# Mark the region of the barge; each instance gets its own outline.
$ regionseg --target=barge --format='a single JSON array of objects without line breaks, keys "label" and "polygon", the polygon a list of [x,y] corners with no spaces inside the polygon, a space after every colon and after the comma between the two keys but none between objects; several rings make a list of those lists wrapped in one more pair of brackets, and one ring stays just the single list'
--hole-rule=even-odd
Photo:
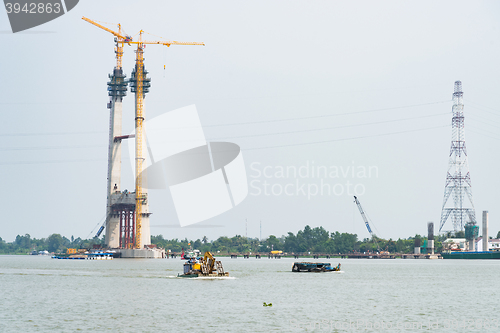
[{"label": "barge", "polygon": [[73,254],[69,255],[56,255],[52,256],[52,259],[60,259],[81,260],[112,260],[113,258],[113,253],[103,252],[94,252],[90,253]]},{"label": "barge", "polygon": [[193,257],[189,258],[184,264],[184,269],[183,274],[178,274],[178,277],[185,278],[220,278],[229,277],[229,273],[224,271],[221,261],[217,261],[215,257],[211,254],[213,253],[207,251],[202,258],[197,259]]},{"label": "barge", "polygon": [[313,262],[295,262],[292,268],[293,273],[294,272],[325,272],[340,271],[340,263],[336,266],[331,266],[331,264],[329,263]]},{"label": "barge", "polygon": [[469,251],[452,251],[450,252],[442,252],[441,255],[444,259],[500,259],[500,251],[473,251],[475,252]]}]

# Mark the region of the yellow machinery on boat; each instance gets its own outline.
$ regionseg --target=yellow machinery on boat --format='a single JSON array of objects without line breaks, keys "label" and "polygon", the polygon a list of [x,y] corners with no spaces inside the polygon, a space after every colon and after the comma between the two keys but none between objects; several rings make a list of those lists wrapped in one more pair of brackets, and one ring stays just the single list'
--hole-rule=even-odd
[{"label": "yellow machinery on boat", "polygon": [[211,252],[206,251],[203,258],[191,258],[184,263],[184,273],[177,276],[179,277],[228,277],[229,273],[224,271],[221,261],[217,261]]}]

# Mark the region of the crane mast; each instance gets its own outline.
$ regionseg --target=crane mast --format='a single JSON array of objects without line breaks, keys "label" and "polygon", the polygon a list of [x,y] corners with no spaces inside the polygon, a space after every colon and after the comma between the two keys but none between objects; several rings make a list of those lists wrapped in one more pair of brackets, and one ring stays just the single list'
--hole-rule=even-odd
[{"label": "crane mast", "polygon": [[143,217],[150,214],[143,209],[147,206],[147,195],[144,190],[145,189],[144,176],[144,160],[145,162],[144,149],[145,141],[143,124],[145,119],[144,104],[144,98],[150,87],[149,81],[146,77],[146,72],[144,68],[144,49],[146,44],[154,44],[167,46],[174,45],[206,45],[201,42],[158,41],[142,41],[143,30],[139,31],[139,37],[138,41],[131,41],[126,43],[133,44],[137,44],[135,78],[132,76],[131,85],[135,88],[136,100],[136,116],[135,120],[136,130],[136,182],[136,186],[135,190],[136,196],[136,242],[135,246],[138,250],[143,247],[142,231],[143,225]]},{"label": "crane mast", "polygon": [[367,229],[371,236],[373,241],[374,241],[377,246],[377,247],[380,252],[380,249],[377,242],[376,243],[375,235],[372,231],[365,213],[359,201],[356,196],[354,196],[355,202],[358,207],[359,210]]},{"label": "crane mast", "polygon": [[114,35],[115,36],[116,48],[115,50],[117,63],[116,66],[117,69],[121,69],[122,65],[123,49],[124,43],[128,43],[132,41],[132,37],[124,35],[121,28],[121,24],[118,24],[118,32],[112,30],[92,20],[82,16],[82,19]]},{"label": "crane mast", "polygon": [[[136,198],[136,248],[141,249],[142,247],[142,225],[143,205],[147,199],[145,195],[143,195],[143,165],[144,159],[142,146],[144,141],[143,133],[144,109],[143,111],[144,95],[145,95],[143,82],[144,76],[144,44],[137,44],[136,57],[136,115],[135,119],[136,137],[135,143],[136,145],[136,184],[135,188]],[[139,43],[142,39],[142,29],[139,35]]]}]

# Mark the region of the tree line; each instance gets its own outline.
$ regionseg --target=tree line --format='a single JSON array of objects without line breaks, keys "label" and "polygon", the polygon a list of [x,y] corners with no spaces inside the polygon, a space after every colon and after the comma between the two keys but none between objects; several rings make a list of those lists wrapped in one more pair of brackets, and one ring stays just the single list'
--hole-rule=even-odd
[{"label": "tree line", "polygon": [[[420,239],[421,244],[428,238],[418,235],[406,239],[388,240],[377,237],[373,239],[366,238],[359,241],[357,234],[330,232],[322,227],[311,228],[308,224],[304,229],[299,231],[295,234],[291,232],[279,238],[273,235],[264,240],[256,238],[248,238],[238,235],[231,238],[223,236],[211,242],[205,238],[194,240],[164,239],[162,235],[152,237],[152,242],[158,246],[178,253],[183,249],[197,249],[203,252],[207,251],[224,254],[237,253],[267,253],[273,250],[280,250],[287,253],[315,254],[313,253],[332,254],[362,252],[372,252],[385,251],[403,253],[412,253],[414,249],[415,239]],[[441,251],[443,242],[448,235],[435,237],[435,251]]]},{"label": "tree line", "polygon": [[[287,253],[329,254],[388,251],[392,253],[412,253],[414,248],[415,240],[419,238],[421,245],[427,238],[418,234],[412,237],[394,240],[390,239],[383,239],[376,236],[372,239],[366,238],[359,240],[357,234],[330,232],[322,227],[312,228],[308,225],[295,234],[291,232],[280,237],[272,235],[265,239],[249,238],[239,235],[232,237],[222,236],[210,242],[206,237],[194,240],[165,239],[162,235],[152,236],[150,241],[157,246],[173,252],[181,252],[182,250],[197,249],[202,252],[209,251],[222,254],[239,253],[267,253],[273,250],[280,250]],[[0,254],[28,254],[34,251],[45,251],[59,253],[65,252],[67,248],[90,249],[96,246],[104,246],[104,237],[84,240],[80,238],[67,238],[58,234],[53,234],[46,238],[36,239],[25,233],[24,237],[19,234],[12,243],[5,242],[0,236]],[[463,232],[459,232],[454,235],[450,234],[435,236],[435,251],[440,252],[443,247],[443,243],[446,238],[464,238]],[[500,238],[500,231],[496,237]]]},{"label": "tree line", "polygon": [[39,239],[35,238],[31,238],[29,234],[22,235],[17,235],[15,240],[11,243],[5,242],[0,236],[0,254],[29,254],[33,251],[45,251],[57,253],[65,252],[67,248],[90,249],[94,247],[94,245],[104,245],[104,238],[97,238],[84,240],[79,237],[75,239],[73,236],[69,239],[59,234],[52,234],[48,237]]}]

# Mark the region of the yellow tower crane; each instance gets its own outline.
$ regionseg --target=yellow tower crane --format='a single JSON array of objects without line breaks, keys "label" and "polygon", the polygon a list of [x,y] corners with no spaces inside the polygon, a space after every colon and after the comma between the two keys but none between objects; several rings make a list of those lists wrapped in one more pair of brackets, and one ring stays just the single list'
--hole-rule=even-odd
[{"label": "yellow tower crane", "polygon": [[144,110],[144,97],[145,93],[144,88],[144,49],[146,44],[154,44],[167,46],[174,45],[206,45],[202,42],[159,41],[146,41],[142,40],[143,30],[139,31],[139,36],[137,41],[133,41],[132,37],[123,35],[121,31],[121,25],[118,23],[119,32],[116,32],[101,25],[96,22],[82,16],[82,19],[100,28],[113,34],[116,38],[116,48],[117,68],[121,68],[121,61],[123,54],[123,47],[124,43],[137,45],[136,56],[136,72],[135,83],[136,105],[136,112],[135,123],[136,129],[135,136],[136,140],[135,155],[136,155],[135,172],[136,179],[135,188],[136,207],[135,208],[135,247],[140,250],[143,246],[142,241],[142,226],[143,206],[147,200],[146,196],[143,192],[143,173],[144,169],[143,164],[145,160],[143,153],[143,146],[145,142],[144,137],[144,130],[143,125],[145,117]]},{"label": "yellow tower crane", "polygon": [[136,248],[142,248],[142,218],[143,212],[142,207],[147,199],[145,195],[143,195],[143,164],[145,160],[143,153],[143,146],[145,142],[144,137],[144,131],[143,124],[145,117],[143,105],[144,105],[144,98],[145,94],[144,89],[144,48],[146,44],[152,44],[165,45],[168,47],[171,45],[206,45],[201,42],[158,41],[143,41],[142,38],[144,32],[142,29],[139,33],[139,37],[137,42],[130,42],[130,44],[137,44],[136,57],[136,83],[135,87],[136,101],[136,116],[135,120],[136,130],[135,134],[136,138],[136,186],[135,190],[136,198],[136,233],[135,237],[136,243]]},{"label": "yellow tower crane", "polygon": [[117,63],[116,68],[118,69],[122,68],[122,63],[123,49],[124,43],[128,43],[132,41],[132,37],[124,35],[122,31],[121,26],[120,24],[117,24],[118,28],[118,32],[116,32],[92,20],[85,17],[82,17],[82,19],[108,32],[109,32],[115,36],[116,48],[115,50]]}]

